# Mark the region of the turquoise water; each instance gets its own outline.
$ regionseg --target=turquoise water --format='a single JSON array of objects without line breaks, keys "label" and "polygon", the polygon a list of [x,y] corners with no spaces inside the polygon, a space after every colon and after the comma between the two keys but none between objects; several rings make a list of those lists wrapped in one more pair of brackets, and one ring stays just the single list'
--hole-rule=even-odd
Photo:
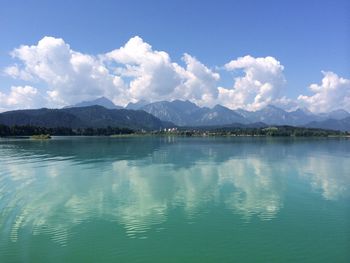
[{"label": "turquoise water", "polygon": [[269,262],[350,262],[350,139],[215,138],[142,137],[138,138],[81,138],[57,137],[47,141],[19,140],[0,139],[0,262]]}]

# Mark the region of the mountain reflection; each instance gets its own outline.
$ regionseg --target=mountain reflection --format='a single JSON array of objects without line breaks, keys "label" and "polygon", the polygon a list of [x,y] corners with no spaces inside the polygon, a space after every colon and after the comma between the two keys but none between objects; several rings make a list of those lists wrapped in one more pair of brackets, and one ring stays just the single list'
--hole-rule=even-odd
[{"label": "mountain reflection", "polygon": [[[273,141],[262,139],[255,140],[249,139],[172,139],[158,137],[145,139],[59,139],[48,142],[10,141],[2,141],[0,145],[1,162],[0,181],[0,231],[8,234],[1,237],[16,241],[21,229],[28,229],[35,235],[46,233],[50,234],[53,240],[63,245],[69,238],[70,229],[82,222],[93,220],[106,220],[123,225],[128,237],[143,237],[148,230],[155,226],[166,222],[172,210],[181,209],[188,220],[202,216],[212,208],[221,206],[237,215],[245,222],[256,216],[262,220],[270,220],[276,217],[283,205],[284,196],[289,176],[304,178],[310,183],[313,189],[321,189],[324,198],[332,200],[347,194],[350,181],[345,170],[337,174],[332,172],[335,164],[345,169],[347,158],[329,159],[328,155],[315,155],[319,148],[308,145],[301,141],[293,142],[281,140]],[[343,148],[337,150],[343,153]]]}]

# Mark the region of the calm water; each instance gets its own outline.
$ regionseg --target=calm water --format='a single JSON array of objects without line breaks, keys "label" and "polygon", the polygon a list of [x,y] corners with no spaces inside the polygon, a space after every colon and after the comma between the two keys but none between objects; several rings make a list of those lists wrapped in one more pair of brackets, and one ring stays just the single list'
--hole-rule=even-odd
[{"label": "calm water", "polygon": [[49,141],[11,140],[0,140],[0,262],[244,262],[350,262],[350,140],[342,139],[199,138],[66,138],[53,138]]}]

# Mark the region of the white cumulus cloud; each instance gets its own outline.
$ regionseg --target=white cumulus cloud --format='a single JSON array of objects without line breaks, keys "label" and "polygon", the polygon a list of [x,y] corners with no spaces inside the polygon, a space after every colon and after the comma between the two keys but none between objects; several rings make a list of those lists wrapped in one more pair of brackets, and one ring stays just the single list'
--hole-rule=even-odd
[{"label": "white cumulus cloud", "polygon": [[340,77],[336,74],[332,72],[327,72],[323,71],[323,78],[321,84],[313,84],[308,87],[314,94],[310,96],[304,95],[298,96],[298,101],[300,105],[303,105],[309,109],[314,112],[327,112],[333,110],[340,109],[344,109],[350,111],[350,80]]},{"label": "white cumulus cloud", "polygon": [[[36,107],[59,107],[97,98],[103,96],[108,98],[118,105],[124,106],[130,101],[135,102],[142,99],[149,101],[170,100],[178,99],[191,101],[201,106],[213,106],[219,103],[232,109],[241,108],[248,110],[258,110],[270,104],[290,110],[299,107],[305,107],[315,112],[327,111],[339,108],[350,110],[350,80],[342,78],[331,72],[323,72],[324,76],[321,84],[311,84],[310,89],[314,94],[310,96],[301,95],[296,99],[287,98],[283,95],[286,82],[284,75],[284,67],[275,57],[253,57],[249,55],[232,60],[223,67],[226,71],[241,75],[234,78],[232,87],[225,87],[219,86],[220,74],[216,71],[205,65],[192,55],[185,53],[182,57],[181,63],[175,63],[167,52],[156,50],[139,36],[131,37],[123,46],[102,54],[85,54],[72,49],[63,39],[45,36],[34,45],[23,45],[10,52],[15,62],[4,69],[4,73],[13,78],[22,80],[27,86],[13,87],[7,91],[0,92],[0,106],[1,110]],[[28,89],[33,86],[38,88]]]},{"label": "white cumulus cloud", "polygon": [[230,89],[222,87],[218,87],[219,95],[219,101],[223,103],[226,106],[232,108],[242,108],[250,110],[257,110],[275,102],[278,98],[279,100],[282,89],[286,82],[283,73],[284,67],[275,57],[262,57],[256,58],[248,55],[231,61],[224,66],[227,71],[232,71],[241,70],[244,72],[244,76],[235,78],[234,86]]},{"label": "white cumulus cloud", "polygon": [[139,37],[137,36],[132,38],[122,47],[106,54],[105,57],[109,60],[116,62],[118,66],[113,70],[123,78],[131,78],[129,85],[128,96],[133,99],[139,99],[144,98],[146,94],[153,99],[158,99],[167,98],[182,81],[181,77],[177,72],[177,67],[179,67],[176,63],[172,63],[168,54],[163,51],[153,51],[152,47],[147,43],[146,43]]},{"label": "white cumulus cloud", "polygon": [[35,88],[31,86],[12,86],[9,92],[8,93],[4,93],[0,91],[0,111],[3,111],[9,108],[21,107],[22,108],[31,108],[39,106],[38,104],[38,100],[42,100],[40,101],[43,102],[43,98],[41,98],[38,94],[38,90]]},{"label": "white cumulus cloud", "polygon": [[46,89],[41,89],[42,94],[37,94],[47,99],[48,104],[54,107],[77,103],[83,100],[95,99],[96,97],[103,96],[110,98],[117,104],[124,105],[131,101],[145,99],[149,101],[181,99],[188,99],[203,105],[209,104],[216,99],[218,94],[217,85],[220,76],[207,67],[195,58],[185,53],[183,57],[184,67],[172,61],[168,53],[164,51],[153,50],[152,46],[136,35],[128,41],[124,46],[103,54],[96,55],[84,54],[74,50],[62,38],[46,37],[42,38],[36,45],[23,45],[13,50],[11,56],[19,62],[9,66],[3,71],[8,75],[15,78],[44,85]]},{"label": "white cumulus cloud", "polygon": [[72,50],[69,45],[65,43],[63,39],[51,37],[44,37],[35,45],[29,46],[23,45],[16,49],[11,53],[13,57],[22,63],[19,65],[13,65],[5,69],[6,73],[13,77],[25,80],[33,80],[37,82],[44,82],[47,86],[47,94],[53,105],[63,105],[76,102],[85,99],[90,99],[105,95],[110,95],[119,89],[113,83],[113,76],[109,74],[108,70],[98,58]]},{"label": "white cumulus cloud", "polygon": [[153,50],[151,45],[143,41],[140,37],[137,36],[132,38],[122,47],[106,54],[105,58],[118,64],[113,71],[120,74],[122,78],[131,78],[127,95],[130,100],[137,100],[144,99],[153,101],[157,100],[188,99],[200,104],[207,104],[217,97],[217,82],[219,79],[219,74],[215,73],[189,54],[184,54],[183,59],[186,65],[185,68],[176,63],[171,61],[169,54],[163,51]]},{"label": "white cumulus cloud", "polygon": [[177,91],[177,97],[187,99],[192,101],[200,105],[204,106],[212,106],[216,100],[218,96],[218,92],[217,85],[220,78],[219,74],[214,72],[199,61],[194,57],[188,54],[184,54],[183,60],[186,64],[186,70],[181,72],[186,80],[184,83],[184,87],[179,87]]}]

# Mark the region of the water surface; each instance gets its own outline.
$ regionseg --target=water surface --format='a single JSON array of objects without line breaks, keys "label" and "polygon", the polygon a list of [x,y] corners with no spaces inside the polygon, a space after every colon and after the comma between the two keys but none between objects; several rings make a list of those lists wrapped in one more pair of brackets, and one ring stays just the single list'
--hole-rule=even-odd
[{"label": "water surface", "polygon": [[146,137],[134,138],[56,137],[49,141],[17,140],[0,139],[0,262],[319,262],[350,262],[350,139],[236,138],[202,138]]}]

